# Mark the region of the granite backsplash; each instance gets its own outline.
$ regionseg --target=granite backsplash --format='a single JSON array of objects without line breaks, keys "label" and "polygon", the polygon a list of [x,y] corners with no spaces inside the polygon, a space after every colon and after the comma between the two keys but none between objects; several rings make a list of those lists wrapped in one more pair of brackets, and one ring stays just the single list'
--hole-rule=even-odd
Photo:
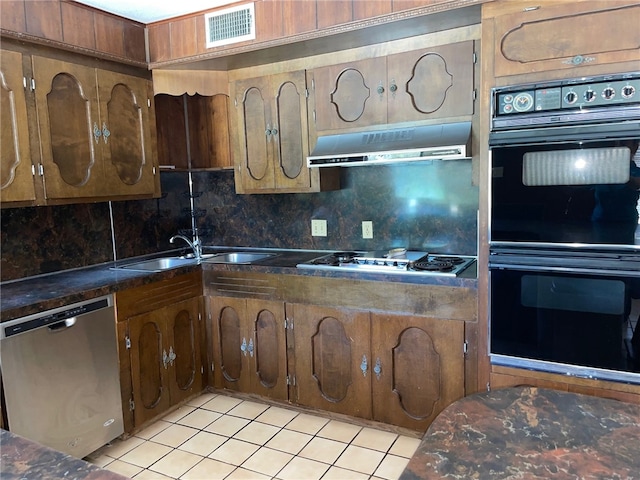
[{"label": "granite backsplash", "polygon": [[[177,232],[190,234],[194,216],[203,244],[210,245],[336,250],[351,249],[377,250],[400,246],[442,253],[475,255],[477,251],[477,227],[478,189],[471,184],[471,161],[423,162],[397,165],[341,168],[341,190],[309,194],[235,195],[232,170],[198,171],[192,173],[192,188],[190,193],[188,172],[161,172],[162,197],[158,199],[3,209],[1,213],[1,281],[85,266],[173,249],[167,240]],[[311,237],[310,219],[327,219],[328,237]],[[365,220],[373,221],[374,239],[362,240],[361,222]]]}]

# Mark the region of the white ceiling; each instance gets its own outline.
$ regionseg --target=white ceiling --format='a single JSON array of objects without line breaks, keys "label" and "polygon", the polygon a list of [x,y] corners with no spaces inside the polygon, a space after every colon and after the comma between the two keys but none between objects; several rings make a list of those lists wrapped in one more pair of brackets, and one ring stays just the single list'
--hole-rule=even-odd
[{"label": "white ceiling", "polygon": [[77,2],[97,8],[104,11],[119,15],[126,18],[146,24],[165,19],[199,11],[207,10],[227,4],[232,3],[238,0],[76,0]]}]

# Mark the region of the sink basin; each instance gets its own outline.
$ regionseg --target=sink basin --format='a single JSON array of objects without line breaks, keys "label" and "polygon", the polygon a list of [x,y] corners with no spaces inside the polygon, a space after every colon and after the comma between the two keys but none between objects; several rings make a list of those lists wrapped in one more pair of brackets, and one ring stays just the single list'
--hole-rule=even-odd
[{"label": "sink basin", "polygon": [[272,253],[252,252],[230,252],[228,253],[224,253],[216,254],[206,260],[209,263],[219,263],[242,264],[247,264],[267,258],[277,255]]},{"label": "sink basin", "polygon": [[163,257],[161,258],[151,259],[123,265],[114,268],[116,269],[120,269],[153,272],[157,272],[194,264],[199,263],[195,258],[175,257]]}]

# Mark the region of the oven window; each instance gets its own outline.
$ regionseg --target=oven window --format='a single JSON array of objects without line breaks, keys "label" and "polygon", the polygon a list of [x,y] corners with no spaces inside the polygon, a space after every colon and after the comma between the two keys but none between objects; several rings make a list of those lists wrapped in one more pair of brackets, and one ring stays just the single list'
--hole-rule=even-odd
[{"label": "oven window", "polygon": [[540,273],[506,269],[491,270],[491,313],[490,336],[491,353],[506,356],[578,366],[630,372],[640,372],[637,360],[630,349],[631,335],[629,328],[631,297],[634,290],[632,283],[640,280],[572,273],[562,274]]}]

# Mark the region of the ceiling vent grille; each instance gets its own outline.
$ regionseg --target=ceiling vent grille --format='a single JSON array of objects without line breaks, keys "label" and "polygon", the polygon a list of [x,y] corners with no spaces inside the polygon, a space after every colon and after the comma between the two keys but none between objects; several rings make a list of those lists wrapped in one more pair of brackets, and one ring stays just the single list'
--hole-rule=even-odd
[{"label": "ceiling vent grille", "polygon": [[254,4],[251,3],[213,12],[205,15],[206,40],[207,38],[206,48],[210,48],[243,41],[255,39],[255,25]]}]

